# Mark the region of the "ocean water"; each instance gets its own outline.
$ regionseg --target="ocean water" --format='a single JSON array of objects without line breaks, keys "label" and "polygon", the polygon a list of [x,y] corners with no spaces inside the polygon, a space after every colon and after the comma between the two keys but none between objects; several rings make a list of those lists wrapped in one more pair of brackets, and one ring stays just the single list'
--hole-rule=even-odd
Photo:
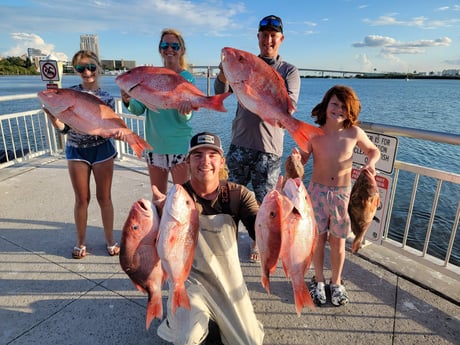
[{"label": "ocean water", "polygon": [[[353,87],[362,103],[362,109],[359,119],[366,122],[460,134],[460,80],[406,80],[318,79],[314,79],[302,79],[301,92],[295,116],[303,121],[314,124],[310,114],[312,108],[320,102],[325,92],[334,85],[341,84]],[[401,137],[399,141],[396,159],[402,161],[455,173],[460,173],[460,147]],[[460,186],[445,182],[441,189],[441,197],[438,204],[428,252],[433,255],[443,257],[446,249],[444,244],[448,242],[460,197]],[[431,178],[420,178],[408,240],[408,244],[419,249],[423,248],[423,244],[429,221],[436,184]],[[223,102],[228,111],[223,113],[202,109],[196,112],[191,122],[195,132],[204,130],[214,132],[221,137],[224,150],[228,148],[230,142],[232,121],[236,108],[236,97],[232,95]],[[400,241],[408,213],[408,205],[413,183],[413,175],[401,171],[390,225],[390,237]],[[0,96],[20,94],[35,93],[46,88],[46,82],[42,81],[40,76],[0,77]],[[38,99],[20,101],[0,102],[0,116],[11,112],[22,111],[39,107]],[[118,86],[114,82],[115,76],[102,76],[100,86],[116,97],[120,95]],[[460,231],[457,231],[451,262],[460,265]],[[62,87],[68,87],[79,83],[80,79],[77,75],[63,76]],[[286,132],[284,147],[284,159],[289,153],[296,144]],[[205,93],[207,84],[206,78],[197,78],[196,85]],[[312,167],[311,160],[306,167],[305,183],[308,183]]]}]

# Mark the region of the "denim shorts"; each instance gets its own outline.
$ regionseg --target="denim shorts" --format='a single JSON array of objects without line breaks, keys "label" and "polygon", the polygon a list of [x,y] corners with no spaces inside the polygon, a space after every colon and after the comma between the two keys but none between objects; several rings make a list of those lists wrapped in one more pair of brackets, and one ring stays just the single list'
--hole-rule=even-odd
[{"label": "denim shorts", "polygon": [[226,161],[229,172],[229,180],[236,183],[246,186],[251,183],[257,201],[260,204],[267,193],[275,188],[281,171],[281,157],[276,155],[238,146],[231,144],[227,154]]},{"label": "denim shorts", "polygon": [[111,140],[108,140],[103,143],[99,145],[91,147],[80,148],[71,146],[66,146],[66,156],[67,160],[78,161],[82,161],[86,163],[91,166],[95,164],[104,162],[117,156],[117,153],[113,144]]}]

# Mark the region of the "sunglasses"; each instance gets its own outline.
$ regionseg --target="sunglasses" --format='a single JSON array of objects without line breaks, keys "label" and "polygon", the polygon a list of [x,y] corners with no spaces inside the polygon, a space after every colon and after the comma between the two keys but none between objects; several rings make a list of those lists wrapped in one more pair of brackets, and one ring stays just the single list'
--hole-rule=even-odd
[{"label": "sunglasses", "polygon": [[260,27],[270,26],[277,27],[281,27],[282,25],[280,20],[273,18],[268,18],[261,20],[259,24]]},{"label": "sunglasses", "polygon": [[85,70],[86,69],[92,72],[96,71],[97,67],[97,65],[95,64],[87,64],[85,65],[77,65],[74,67],[77,72],[79,73],[83,73]]},{"label": "sunglasses", "polygon": [[180,43],[173,42],[171,43],[165,42],[161,42],[160,47],[160,49],[165,50],[166,50],[170,47],[175,51],[179,51],[179,50],[181,47]]}]

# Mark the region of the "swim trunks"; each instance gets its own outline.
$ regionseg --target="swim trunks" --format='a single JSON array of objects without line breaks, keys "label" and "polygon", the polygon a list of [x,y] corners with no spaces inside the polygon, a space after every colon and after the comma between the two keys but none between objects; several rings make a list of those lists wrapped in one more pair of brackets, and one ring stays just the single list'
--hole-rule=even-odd
[{"label": "swim trunks", "polygon": [[308,189],[314,212],[319,234],[329,231],[334,236],[338,238],[346,238],[351,230],[350,225],[350,220],[348,212],[348,207],[351,189],[351,186],[347,187],[326,186],[315,182],[310,182]]}]

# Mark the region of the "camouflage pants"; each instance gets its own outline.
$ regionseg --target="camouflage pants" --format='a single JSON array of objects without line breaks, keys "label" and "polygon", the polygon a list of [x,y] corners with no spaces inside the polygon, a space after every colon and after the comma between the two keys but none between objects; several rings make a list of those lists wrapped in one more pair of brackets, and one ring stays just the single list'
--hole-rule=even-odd
[{"label": "camouflage pants", "polygon": [[246,186],[251,183],[257,202],[262,203],[264,196],[270,191],[275,188],[281,169],[281,157],[270,153],[266,153],[251,149],[238,146],[231,144],[226,158],[229,174],[229,180]]}]

